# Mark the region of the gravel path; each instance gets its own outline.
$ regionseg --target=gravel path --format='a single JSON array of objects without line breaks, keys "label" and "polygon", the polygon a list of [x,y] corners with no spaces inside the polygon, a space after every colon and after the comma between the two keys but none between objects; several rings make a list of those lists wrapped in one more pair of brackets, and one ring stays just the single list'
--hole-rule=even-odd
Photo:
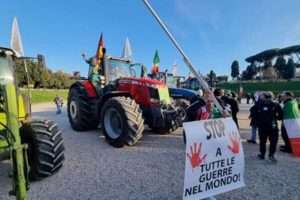
[{"label": "gravel path", "polygon": [[[185,147],[182,141],[181,130],[171,135],[162,136],[146,132],[140,143],[134,147],[119,149],[113,148],[106,143],[102,135],[100,130],[81,133],[74,132],[70,129],[65,111],[62,115],[55,115],[55,106],[46,104],[38,104],[33,107],[34,116],[55,120],[64,131],[65,144],[66,148],[66,161],[64,166],[60,172],[49,178],[40,182],[32,183],[29,193],[29,198],[35,200],[40,200],[55,199],[59,200],[88,199],[94,200],[105,199],[121,200],[128,199],[157,199],[161,200],[166,199],[181,199],[183,190],[184,161]],[[226,199],[243,200],[248,199],[279,200],[283,199],[288,200],[300,200],[300,160],[279,152],[277,155],[279,162],[275,165],[265,161],[256,160],[256,156],[258,149],[258,145],[253,145],[244,143],[244,148],[246,160],[246,187],[241,189],[217,196],[217,199]],[[10,187],[7,176],[9,166],[7,162],[0,163],[0,199],[14,199],[7,196]],[[240,115],[241,133],[243,138],[249,138],[247,114],[246,110],[250,107],[244,104]]]}]

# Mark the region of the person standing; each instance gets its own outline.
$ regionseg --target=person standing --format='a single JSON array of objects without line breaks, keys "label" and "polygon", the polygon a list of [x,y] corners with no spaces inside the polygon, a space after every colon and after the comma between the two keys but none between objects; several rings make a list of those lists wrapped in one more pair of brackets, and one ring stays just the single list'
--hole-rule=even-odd
[{"label": "person standing", "polygon": [[256,144],[257,128],[257,118],[256,113],[255,111],[260,99],[261,94],[258,92],[257,91],[254,95],[254,105],[250,108],[249,112],[250,110],[249,120],[250,118],[251,134],[251,138],[246,142]]},{"label": "person standing", "polygon": [[223,89],[217,88],[216,88],[213,93],[214,93],[214,95],[219,103],[223,108],[224,109],[226,109],[226,106],[224,100],[221,98],[223,97],[225,93]]},{"label": "person standing", "polygon": [[[294,118],[294,116],[300,117],[300,112],[298,106],[298,104],[296,100],[294,100],[294,95],[292,92],[286,91],[281,94],[281,100],[282,100],[284,104],[283,109],[283,119],[287,119]],[[280,147],[280,151],[290,153],[292,153],[292,150],[288,135],[285,127],[283,123],[282,122],[281,131],[281,136],[284,142],[284,145]]]},{"label": "person standing", "polygon": [[250,93],[247,93],[246,95],[246,99],[248,105],[250,103],[250,99],[251,97]]},{"label": "person standing", "polygon": [[255,111],[256,107],[258,103],[259,102],[255,102],[255,103],[250,109],[250,115],[249,115],[251,130],[251,139],[247,140],[248,143],[251,143],[256,144],[257,127],[257,119]]},{"label": "person standing", "polygon": [[260,150],[260,154],[258,156],[259,159],[265,159],[266,149],[266,144],[268,139],[270,142],[269,154],[269,158],[272,162],[276,162],[277,161],[274,156],[275,154],[278,141],[278,133],[279,135],[278,123],[277,121],[282,119],[283,115],[282,109],[278,103],[273,102],[272,98],[272,94],[270,92],[266,92],[266,93],[261,94],[261,99],[259,103],[256,107],[255,110],[255,114],[257,118],[257,122],[259,137]]},{"label": "person standing", "polygon": [[228,98],[227,103],[230,105],[232,117],[236,124],[239,130],[239,125],[237,115],[239,111],[239,104],[236,98],[236,95],[233,91],[231,94],[231,98],[229,95]]},{"label": "person standing", "polygon": [[56,114],[61,114],[62,110],[63,103],[63,99],[57,95],[56,96],[54,99],[54,104],[55,102],[57,110]]},{"label": "person standing", "polygon": [[226,96],[225,93],[223,89],[215,89],[214,94],[221,105],[224,109],[230,113],[231,113],[232,117],[236,124],[239,129],[238,119],[237,118],[237,114],[239,111],[239,106],[237,100],[230,96],[232,94],[228,93],[227,94]]}]

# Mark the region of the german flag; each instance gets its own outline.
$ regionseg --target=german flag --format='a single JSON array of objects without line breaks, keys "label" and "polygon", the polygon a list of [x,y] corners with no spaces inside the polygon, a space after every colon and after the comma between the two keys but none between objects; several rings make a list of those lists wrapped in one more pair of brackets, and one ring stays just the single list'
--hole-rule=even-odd
[{"label": "german flag", "polygon": [[98,46],[96,54],[97,63],[100,67],[100,65],[102,62],[104,57],[105,51],[104,43],[103,39],[103,35],[102,32],[99,40],[98,45]]}]

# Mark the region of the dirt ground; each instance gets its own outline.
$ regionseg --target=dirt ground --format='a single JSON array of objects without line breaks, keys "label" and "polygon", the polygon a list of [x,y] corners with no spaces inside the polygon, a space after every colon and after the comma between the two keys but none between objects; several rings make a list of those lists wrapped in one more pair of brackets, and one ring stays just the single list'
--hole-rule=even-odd
[{"label": "dirt ground", "polygon": [[[128,199],[160,199],[181,199],[183,191],[184,164],[185,158],[185,146],[182,139],[182,129],[170,135],[158,135],[147,131],[137,146],[117,149],[110,146],[106,143],[100,130],[79,133],[74,131],[70,128],[65,109],[62,115],[56,115],[54,104],[38,104],[33,107],[34,116],[55,120],[63,130],[66,150],[66,160],[63,168],[55,175],[42,181],[32,183],[28,199],[39,200],[55,199],[59,200],[88,199],[92,200],[107,199],[121,200]],[[248,114],[249,105],[242,104],[239,119],[241,130],[241,135],[244,140],[243,144],[246,168],[245,175],[246,187],[217,196],[216,199],[233,200],[257,199],[268,200],[300,200],[300,160],[289,155],[279,152],[277,154],[278,163],[274,165],[267,161],[256,160],[259,145],[249,144],[244,141],[250,137]],[[7,195],[11,187],[8,175],[10,165],[4,161],[0,166],[0,200],[13,199]]]}]

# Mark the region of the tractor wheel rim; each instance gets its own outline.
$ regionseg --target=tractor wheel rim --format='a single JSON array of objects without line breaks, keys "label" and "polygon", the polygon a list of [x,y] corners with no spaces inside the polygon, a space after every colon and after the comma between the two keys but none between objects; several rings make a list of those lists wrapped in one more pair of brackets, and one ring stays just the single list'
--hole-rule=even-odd
[{"label": "tractor wheel rim", "polygon": [[104,124],[106,131],[110,138],[115,139],[119,138],[121,135],[123,130],[123,125],[122,118],[119,112],[114,108],[110,108],[106,110],[104,118]]},{"label": "tractor wheel rim", "polygon": [[77,106],[75,101],[71,101],[70,106],[70,114],[72,118],[72,119],[76,119],[77,115]]},{"label": "tractor wheel rim", "polygon": [[179,115],[182,121],[184,121],[186,119],[187,115],[187,114],[184,108],[180,108],[179,111]]}]

